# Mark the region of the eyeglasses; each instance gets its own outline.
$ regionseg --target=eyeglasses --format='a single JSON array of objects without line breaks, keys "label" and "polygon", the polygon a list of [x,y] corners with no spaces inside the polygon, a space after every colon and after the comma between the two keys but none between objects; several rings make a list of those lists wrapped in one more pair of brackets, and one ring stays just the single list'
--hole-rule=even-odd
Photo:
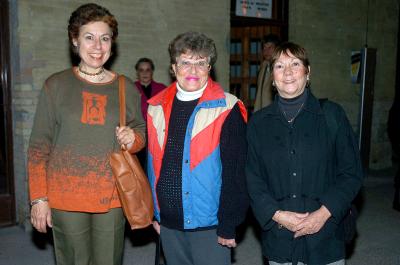
[{"label": "eyeglasses", "polygon": [[196,70],[203,71],[208,71],[210,68],[211,67],[207,61],[202,60],[202,61],[191,62],[187,61],[181,61],[177,62],[177,66],[179,70],[185,71],[189,71],[193,67],[195,67]]}]

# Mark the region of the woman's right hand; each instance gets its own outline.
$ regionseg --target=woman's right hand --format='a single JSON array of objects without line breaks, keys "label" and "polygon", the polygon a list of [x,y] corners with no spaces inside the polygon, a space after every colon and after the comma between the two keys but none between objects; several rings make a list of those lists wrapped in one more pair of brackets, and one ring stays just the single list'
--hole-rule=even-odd
[{"label": "woman's right hand", "polygon": [[277,211],[274,215],[272,219],[276,222],[292,232],[296,232],[296,226],[306,218],[309,214],[310,213],[300,213],[288,211]]},{"label": "woman's right hand", "polygon": [[160,225],[157,221],[153,221],[153,227],[158,234],[159,236],[160,234]]},{"label": "woman's right hand", "polygon": [[126,150],[128,150],[131,148],[135,141],[135,135],[134,130],[127,126],[122,126],[124,127],[116,127],[115,133],[118,141],[121,146],[125,146]]},{"label": "woman's right hand", "polygon": [[47,232],[47,226],[52,227],[52,225],[51,210],[48,202],[44,201],[36,204],[32,206],[31,213],[31,222],[34,227],[40,232],[45,233]]}]

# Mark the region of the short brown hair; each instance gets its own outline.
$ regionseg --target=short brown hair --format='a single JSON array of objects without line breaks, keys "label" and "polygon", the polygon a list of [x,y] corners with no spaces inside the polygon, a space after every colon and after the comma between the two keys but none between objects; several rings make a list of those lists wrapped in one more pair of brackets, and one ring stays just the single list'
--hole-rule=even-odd
[{"label": "short brown hair", "polygon": [[113,15],[109,11],[109,10],[99,5],[93,3],[90,3],[79,6],[71,15],[69,21],[68,29],[68,33],[70,44],[74,51],[75,51],[73,44],[73,39],[78,39],[80,27],[89,23],[101,21],[107,24],[110,28],[112,32],[112,40],[114,43],[118,35],[118,23]]},{"label": "short brown hair", "polygon": [[275,64],[276,60],[278,60],[281,54],[289,55],[288,54],[289,52],[294,56],[299,59],[302,63],[307,69],[307,72],[310,65],[310,63],[305,48],[304,48],[297,44],[290,42],[285,42],[277,46],[272,56],[272,58],[270,66],[271,73],[272,73],[274,64]]},{"label": "short brown hair", "polygon": [[137,61],[135,65],[135,69],[137,70],[139,69],[139,65],[142,63],[149,63],[152,71],[156,70],[155,69],[155,66],[152,60],[148,58],[144,57],[142,58],[141,58]]},{"label": "short brown hair", "polygon": [[268,43],[272,43],[276,46],[277,46],[281,43],[280,39],[277,35],[273,34],[269,34],[263,37],[261,42],[262,44],[263,45]]},{"label": "short brown hair", "polygon": [[171,64],[176,64],[176,58],[183,54],[189,52],[200,57],[209,59],[208,63],[212,66],[216,62],[217,58],[217,53],[215,44],[213,40],[209,38],[203,33],[195,32],[190,31],[190,32],[183,33],[179,35],[174,39],[173,39],[169,45],[170,60]]},{"label": "short brown hair", "polygon": [[[271,76],[270,81],[272,86],[274,87],[273,83],[272,85],[273,79],[273,68],[276,62],[282,54],[289,56],[289,52],[294,56],[300,60],[306,69],[306,73],[309,73],[309,70],[310,62],[308,58],[307,53],[305,49],[299,45],[291,42],[284,42],[275,48],[272,58],[270,66],[269,65],[270,69]],[[306,85],[307,88],[310,87],[311,82],[308,78]]]}]

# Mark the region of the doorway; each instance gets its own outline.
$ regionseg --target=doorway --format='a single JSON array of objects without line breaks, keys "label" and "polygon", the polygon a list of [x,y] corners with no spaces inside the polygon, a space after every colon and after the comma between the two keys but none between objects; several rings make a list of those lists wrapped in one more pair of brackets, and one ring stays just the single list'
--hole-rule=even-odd
[{"label": "doorway", "polygon": [[270,33],[277,35],[283,41],[288,40],[288,0],[251,1],[253,6],[264,3],[270,4],[271,14],[270,19],[240,16],[236,15],[237,4],[239,4],[237,0],[231,0],[231,20],[230,63],[230,92],[242,100],[250,114],[254,106],[257,84],[257,79],[261,56],[261,41],[264,36]]},{"label": "doorway", "polygon": [[0,226],[11,225],[15,223],[15,202],[14,185],[13,168],[12,135],[11,102],[11,96],[10,92],[11,88],[10,71],[10,47],[9,43],[10,39],[9,6],[8,0],[0,0]]}]

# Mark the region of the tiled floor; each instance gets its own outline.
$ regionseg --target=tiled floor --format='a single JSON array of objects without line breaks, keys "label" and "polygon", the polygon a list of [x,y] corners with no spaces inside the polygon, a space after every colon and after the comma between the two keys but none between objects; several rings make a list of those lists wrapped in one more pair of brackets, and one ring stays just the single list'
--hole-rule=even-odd
[{"label": "tiled floor", "polygon": [[[393,189],[393,170],[373,172],[365,180],[362,196],[362,207],[358,221],[358,235],[352,253],[346,265],[400,265],[400,213],[391,209]],[[19,227],[0,228],[0,265],[55,265],[52,249],[51,237],[32,232],[26,232]],[[155,244],[152,240],[152,230],[130,232],[126,232],[124,265],[154,265]],[[262,265],[261,253],[259,240],[257,236],[257,226],[249,219],[241,228],[239,235],[239,244],[233,254],[233,265]]]}]

